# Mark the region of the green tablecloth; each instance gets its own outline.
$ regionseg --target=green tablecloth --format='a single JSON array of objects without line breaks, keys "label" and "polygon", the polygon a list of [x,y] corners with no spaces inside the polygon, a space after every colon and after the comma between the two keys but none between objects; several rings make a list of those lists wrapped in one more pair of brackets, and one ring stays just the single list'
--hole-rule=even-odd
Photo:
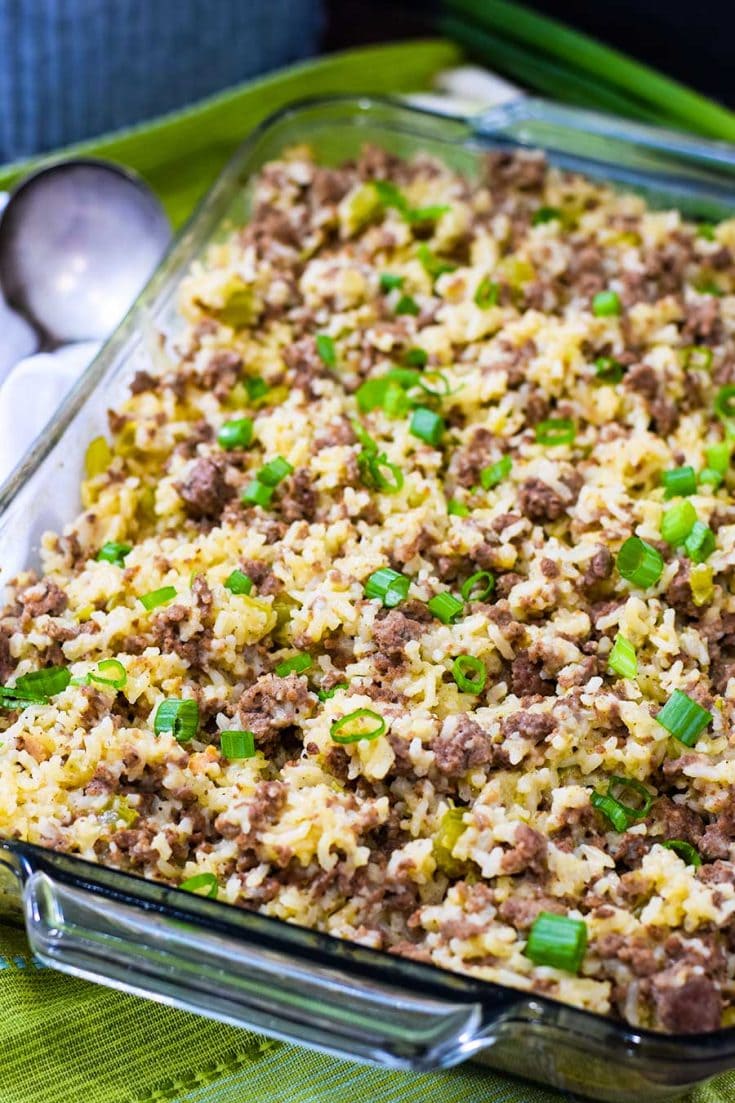
[{"label": "green tablecloth", "polygon": [[[22,932],[0,926],[0,1017],[3,1047],[0,1074],[0,1103],[249,1103],[345,1103],[356,1099],[368,1103],[560,1103],[561,1094],[469,1066],[430,1075],[378,1070],[332,1059],[64,976],[32,962]],[[448,42],[434,41],[352,51],[276,73],[154,123],[76,147],[74,151],[108,157],[137,169],[159,193],[175,225],[183,221],[244,135],[272,111],[297,98],[333,92],[398,92],[426,87],[435,72],[458,61],[457,49]],[[692,1095],[690,1103],[731,1103],[735,1098],[734,1074]],[[0,188],[7,187],[40,161],[0,169]]]}]

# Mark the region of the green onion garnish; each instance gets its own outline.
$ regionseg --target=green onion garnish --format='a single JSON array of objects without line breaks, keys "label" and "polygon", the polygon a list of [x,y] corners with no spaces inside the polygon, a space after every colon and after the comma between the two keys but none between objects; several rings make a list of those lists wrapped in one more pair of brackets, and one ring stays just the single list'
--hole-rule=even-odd
[{"label": "green onion garnish", "polygon": [[241,570],[237,568],[233,570],[225,581],[224,585],[228,590],[234,594],[243,595],[249,595],[253,587],[253,582],[251,578]]},{"label": "green onion garnish", "polygon": [[424,367],[428,362],[428,354],[425,349],[418,347],[411,347],[406,352],[403,358],[403,363],[409,366],[416,367]]},{"label": "green onion garnish", "polygon": [[285,678],[292,673],[302,674],[313,666],[313,661],[310,655],[306,653],[300,652],[278,663],[274,669],[276,676]]},{"label": "green onion garnish", "polygon": [[404,575],[390,568],[381,568],[371,574],[364,584],[364,594],[367,599],[380,599],[385,607],[392,608],[398,605],[407,597],[411,580]]},{"label": "green onion garnish", "polygon": [[418,258],[427,273],[435,280],[441,275],[456,270],[456,265],[452,263],[445,261],[438,257],[431,251],[426,243],[423,242],[418,245],[417,254]]},{"label": "green onion garnish", "polygon": [[691,346],[683,350],[684,356],[684,364],[687,369],[702,370],[707,371],[711,369],[713,358],[713,350],[708,346]]},{"label": "green onion garnish", "polygon": [[660,528],[663,539],[672,546],[679,546],[683,544],[686,538],[692,530],[697,520],[696,510],[690,501],[684,500],[675,503],[663,513]]},{"label": "green onion garnish", "polygon": [[[332,722],[330,729],[330,734],[333,741],[342,744],[348,744],[364,740],[372,740],[382,735],[387,729],[386,721],[377,713],[369,709],[362,708],[354,711],[339,719]],[[372,722],[372,727],[366,726],[365,721]]]},{"label": "green onion garnish", "polygon": [[720,286],[712,279],[704,278],[694,282],[693,286],[698,293],[719,297],[723,296],[724,292]]},{"label": "green onion garnish", "polygon": [[529,933],[524,955],[537,965],[545,965],[574,973],[578,973],[585,955],[587,946],[587,929],[584,921],[547,912],[541,912],[532,925]]},{"label": "green onion garnish", "polygon": [[395,310],[396,315],[405,315],[418,316],[420,312],[420,308],[414,299],[410,296],[406,295],[402,295],[397,304]]},{"label": "green onion garnish", "polygon": [[535,226],[547,223],[552,221],[561,220],[562,216],[562,212],[557,208],[549,206],[540,206],[534,213],[532,219],[532,225]]},{"label": "green onion garnish", "polygon": [[621,302],[617,292],[610,290],[606,290],[597,293],[592,300],[592,311],[595,316],[600,317],[621,315]]},{"label": "green onion garnish", "polygon": [[502,457],[499,461],[482,469],[480,473],[480,482],[484,490],[488,490],[500,484],[509,474],[512,468],[512,462],[511,457],[506,455]]},{"label": "green onion garnish", "polygon": [[394,289],[400,288],[404,281],[404,276],[385,272],[380,274],[379,281],[380,289],[386,293]]},{"label": "green onion garnish", "polygon": [[156,736],[165,733],[171,733],[179,743],[189,742],[196,734],[199,723],[199,708],[197,702],[192,699],[178,699],[170,698],[161,702],[156,711],[153,727]]},{"label": "green onion garnish", "polygon": [[665,848],[674,851],[686,864],[698,869],[702,864],[702,860],[695,847],[685,840],[677,839],[665,840],[660,844]]},{"label": "green onion garnish", "polygon": [[464,517],[469,516],[471,511],[465,503],[453,498],[448,500],[447,505],[447,513],[452,516],[457,516]]},{"label": "green onion garnish", "polygon": [[714,223],[702,221],[697,226],[697,236],[709,241],[715,240],[715,233],[716,227]]},{"label": "green onion garnish", "polygon": [[255,402],[264,397],[270,389],[268,383],[261,377],[250,377],[245,379],[244,384],[248,397],[251,402]]},{"label": "green onion garnish", "polygon": [[105,561],[120,566],[124,566],[124,559],[132,550],[132,546],[126,544],[113,541],[109,541],[102,546],[97,554],[96,559],[99,561]]},{"label": "green onion garnish", "polygon": [[317,352],[321,360],[327,367],[334,368],[337,362],[336,348],[334,340],[332,337],[326,334],[316,334],[316,346]]},{"label": "green onion garnish", "polygon": [[463,584],[460,592],[465,602],[484,601],[488,598],[495,588],[495,578],[493,574],[486,570],[481,570],[470,576]]},{"label": "green onion garnish", "polygon": [[608,670],[622,678],[634,678],[637,673],[637,658],[634,646],[621,634],[617,634],[608,659]]},{"label": "green onion garnish", "polygon": [[14,687],[0,687],[0,708],[12,710],[24,710],[28,705],[38,704],[42,705],[48,703],[48,697],[15,691]]},{"label": "green onion garnish", "polygon": [[[637,779],[618,776],[611,776],[608,787],[608,793],[625,811],[631,822],[643,819],[647,816],[653,803],[653,797],[645,786]],[[630,804],[621,799],[628,791],[631,795],[628,800],[633,799],[636,803]]]},{"label": "green onion garnish", "polygon": [[538,423],[535,430],[536,441],[541,444],[549,446],[558,446],[572,443],[576,436],[576,428],[574,423],[571,419],[563,418],[550,418]]},{"label": "green onion garnish", "polygon": [[97,665],[97,672],[90,672],[88,676],[89,681],[113,687],[117,690],[121,689],[126,685],[127,677],[125,668],[119,660],[115,659],[106,659],[100,661]]},{"label": "green onion garnish", "polygon": [[254,732],[248,731],[239,731],[229,730],[220,732],[220,749],[223,756],[230,760],[246,759],[254,757],[256,753]]},{"label": "green onion garnish", "polygon": [[256,478],[249,483],[240,494],[241,501],[246,504],[258,505],[266,509],[270,505],[274,492],[274,488],[266,485]]},{"label": "green onion garnish", "polygon": [[665,500],[678,496],[686,497],[695,493],[697,484],[696,476],[693,467],[687,465],[662,472],[661,479],[662,483],[665,488]]},{"label": "green onion garnish", "polygon": [[177,596],[177,592],[174,586],[165,586],[149,593],[139,596],[139,600],[145,609],[149,611],[166,604],[172,600]]},{"label": "green onion garnish", "polygon": [[716,548],[716,538],[714,533],[704,522],[696,521],[684,542],[684,548],[688,557],[695,563],[704,563]]},{"label": "green onion garnish", "polygon": [[595,361],[596,378],[601,382],[613,384],[619,383],[623,378],[625,371],[624,365],[612,356],[600,356]]},{"label": "green onion garnish", "polygon": [[616,800],[608,794],[593,792],[590,797],[590,802],[592,806],[604,815],[616,831],[621,832],[625,831],[630,825],[628,816],[622,805]]},{"label": "green onion garnish", "polygon": [[349,683],[345,682],[340,682],[328,689],[317,689],[317,696],[320,701],[324,702],[334,697],[338,691],[349,688]]},{"label": "green onion garnish", "polygon": [[375,409],[383,409],[390,417],[403,417],[411,407],[411,401],[406,395],[403,384],[394,377],[384,376],[377,378],[369,379],[362,383],[354,395],[361,413],[369,412]]},{"label": "green onion garnish", "polygon": [[[400,468],[388,460],[384,452],[379,454],[370,449],[364,447],[357,456],[358,466],[362,480],[365,485],[389,494],[399,493],[404,484],[404,475]],[[389,476],[382,472],[389,472]]]},{"label": "green onion garnish", "polygon": [[464,610],[464,603],[449,592],[444,592],[435,595],[428,601],[427,606],[430,612],[444,624],[449,624],[456,620]]},{"label": "green onion garnish", "polygon": [[214,874],[206,872],[205,873],[197,874],[187,879],[180,883],[179,888],[187,892],[199,894],[202,889],[207,890],[205,895],[210,898],[216,898],[218,891],[218,883]]},{"label": "green onion garnish", "polygon": [[404,214],[408,209],[408,202],[406,198],[397,186],[389,181],[381,179],[371,181],[381,203],[385,207],[393,208]]},{"label": "green onion garnish", "polygon": [[253,422],[251,418],[244,417],[224,422],[220,428],[217,437],[219,445],[225,450],[242,449],[248,448],[253,439]]},{"label": "green onion garnish", "polygon": [[712,468],[706,467],[699,472],[698,479],[699,484],[710,485],[714,491],[721,485],[724,480],[723,474]]},{"label": "green onion garnish", "polygon": [[260,483],[270,487],[275,487],[284,479],[294,471],[292,465],[281,456],[276,456],[275,458],[264,465],[257,473],[257,478]]},{"label": "green onion garnish", "polygon": [[415,223],[429,221],[436,221],[452,208],[448,205],[432,205],[420,208],[411,208],[406,212],[406,216],[409,222]]},{"label": "green onion garnish", "polygon": [[5,687],[11,695],[15,693],[21,696],[25,695],[42,698],[48,698],[64,691],[71,682],[71,675],[67,667],[53,666],[41,670],[30,672],[19,677],[13,687]]},{"label": "green onion garnish", "polygon": [[414,411],[410,423],[409,429],[411,434],[434,447],[439,444],[445,429],[445,423],[442,417],[428,407],[419,406]]},{"label": "green onion garnish", "polygon": [[724,475],[729,469],[731,457],[731,444],[728,442],[720,442],[705,448],[705,456],[708,467]]},{"label": "green onion garnish", "polygon": [[497,305],[500,291],[500,285],[496,282],[492,281],[488,275],[482,278],[477,286],[474,296],[474,303],[483,310]]},{"label": "green onion garnish", "polygon": [[637,536],[632,536],[627,539],[620,548],[616,561],[617,569],[623,578],[642,588],[647,588],[657,582],[663,570],[663,557],[658,550]]},{"label": "green onion garnish", "polygon": [[461,654],[454,661],[452,665],[452,674],[457,685],[462,692],[474,694],[480,694],[484,690],[487,678],[487,671],[483,662],[477,657],[467,654]]},{"label": "green onion garnish", "polygon": [[680,742],[689,747],[693,747],[699,736],[712,721],[712,714],[683,692],[675,689],[670,698],[656,716],[658,723]]},{"label": "green onion garnish", "polygon": [[714,403],[714,411],[719,418],[726,422],[735,418],[735,385],[732,384],[721,387],[718,391]]}]

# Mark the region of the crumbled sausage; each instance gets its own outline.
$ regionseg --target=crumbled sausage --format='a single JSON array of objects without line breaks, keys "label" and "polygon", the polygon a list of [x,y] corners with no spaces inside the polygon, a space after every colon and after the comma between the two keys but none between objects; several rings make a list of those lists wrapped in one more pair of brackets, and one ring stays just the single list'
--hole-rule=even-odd
[{"label": "crumbled sausage", "polygon": [[185,480],[176,487],[185,505],[187,515],[196,520],[208,519],[213,520],[219,518],[225,505],[233,495],[233,490],[227,483],[221,466],[212,458],[202,458],[195,463]]},{"label": "crumbled sausage", "polygon": [[442,773],[450,777],[460,777],[472,767],[489,764],[493,757],[493,748],[487,733],[476,721],[463,713],[454,724],[445,723],[442,732],[432,745],[437,767]]},{"label": "crumbled sausage", "polygon": [[35,617],[46,614],[53,616],[59,616],[67,607],[68,601],[67,594],[51,579],[45,578],[28,588],[20,595],[19,599],[25,610],[30,616]]},{"label": "crumbled sausage", "polygon": [[521,486],[519,492],[519,506],[523,514],[533,522],[542,523],[556,520],[565,513],[565,503],[556,491],[538,478],[529,478]]}]

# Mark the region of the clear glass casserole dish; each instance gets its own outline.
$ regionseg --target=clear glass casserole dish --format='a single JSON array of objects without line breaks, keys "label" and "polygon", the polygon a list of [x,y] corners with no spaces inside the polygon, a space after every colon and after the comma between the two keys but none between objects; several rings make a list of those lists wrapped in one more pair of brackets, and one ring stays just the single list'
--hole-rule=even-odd
[{"label": "clear glass casserole dish", "polygon": [[[681,1038],[638,1030],[538,995],[460,976],[345,942],[24,843],[0,840],[0,897],[8,914],[23,916],[33,951],[51,967],[341,1056],[415,1069],[448,1067],[468,1058],[602,1100],[667,1099],[735,1064],[735,1028]],[[518,144],[545,148],[552,163],[640,190],[653,206],[677,206],[690,216],[713,220],[735,215],[735,150],[529,99],[472,120],[452,120],[385,101],[333,99],[289,108],[261,126],[242,147],[112,339],[77,385],[45,433],[0,492],[0,560],[4,579],[35,563],[42,532],[61,529],[76,512],[85,446],[105,428],[107,408],[120,399],[133,372],[150,367],[160,353],[157,335],[177,330],[177,290],[192,261],[223,231],[246,220],[253,175],[288,144],[308,142],[319,161],[330,165],[356,155],[367,141],[404,155],[426,150],[472,178],[488,148]]]}]

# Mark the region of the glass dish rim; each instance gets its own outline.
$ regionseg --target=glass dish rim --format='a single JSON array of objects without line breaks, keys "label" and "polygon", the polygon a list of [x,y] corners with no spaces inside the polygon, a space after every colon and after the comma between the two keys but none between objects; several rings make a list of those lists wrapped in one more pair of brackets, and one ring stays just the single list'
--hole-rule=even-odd
[{"label": "glass dish rim", "polygon": [[[248,133],[184,225],[126,315],[80,377],[43,432],[0,487],[0,518],[12,504],[15,497],[37,472],[104,379],[107,369],[140,339],[139,322],[160,305],[172,280],[177,279],[209,237],[219,217],[212,212],[219,197],[225,194],[263,138],[284,122],[310,110],[340,106],[364,118],[371,111],[394,112],[404,120],[430,120],[438,127],[464,127],[462,135],[447,134],[443,140],[460,148],[527,148],[548,149],[542,143],[532,147],[501,134],[495,141],[492,133],[474,128],[486,113],[469,116],[451,116],[386,96],[329,95],[303,98],[276,110]],[[588,1038],[605,1033],[632,1052],[650,1048],[655,1059],[692,1060],[735,1059],[735,1025],[697,1034],[671,1034],[640,1027],[531,990],[477,978],[430,963],[422,963],[256,912],[250,912],[227,905],[234,914],[248,916],[253,926],[267,928],[264,940],[277,945],[288,931],[290,944],[281,949],[308,958],[316,950],[325,967],[349,966],[351,956],[367,959],[357,972],[364,975],[370,962],[375,962],[376,975],[401,985],[402,974],[419,982],[422,989],[492,1003],[510,1001],[511,1010],[532,1004],[547,1009],[553,1018],[564,1017],[562,1028]],[[227,921],[222,902],[195,896],[129,872],[104,866],[19,840],[1,839],[0,848],[13,854],[24,875],[39,868],[64,866],[68,862],[79,868],[84,886],[97,894],[111,896],[130,906],[184,918],[211,931],[227,927],[237,939],[258,933],[243,931]],[[145,900],[145,888],[176,894],[173,902]],[[130,891],[101,884],[107,878],[130,886]],[[374,120],[377,128],[390,126],[383,115]],[[62,879],[73,885],[75,875],[64,872]],[[662,185],[672,177],[661,173]],[[656,173],[647,173],[654,184]]]}]

